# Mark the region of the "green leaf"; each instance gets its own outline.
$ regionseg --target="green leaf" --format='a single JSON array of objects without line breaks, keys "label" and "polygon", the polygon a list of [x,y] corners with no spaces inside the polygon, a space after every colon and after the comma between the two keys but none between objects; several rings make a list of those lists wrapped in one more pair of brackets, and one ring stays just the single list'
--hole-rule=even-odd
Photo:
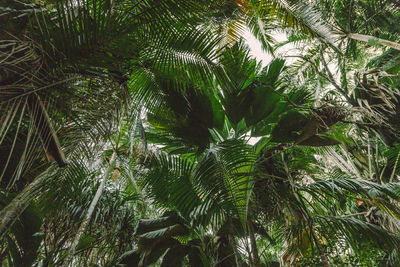
[{"label": "green leaf", "polygon": [[93,242],[96,241],[96,238],[88,235],[83,235],[79,241],[79,242],[77,246],[77,250],[83,250],[91,247]]},{"label": "green leaf", "polygon": [[136,251],[138,250],[131,250],[124,253],[119,257],[118,262],[118,263],[127,265],[128,266],[137,266],[140,260],[140,254]]},{"label": "green leaf", "polygon": [[300,135],[303,128],[310,119],[303,113],[296,110],[291,110],[286,113],[279,121],[277,125],[273,128],[271,141],[285,143],[290,142],[294,142]]}]

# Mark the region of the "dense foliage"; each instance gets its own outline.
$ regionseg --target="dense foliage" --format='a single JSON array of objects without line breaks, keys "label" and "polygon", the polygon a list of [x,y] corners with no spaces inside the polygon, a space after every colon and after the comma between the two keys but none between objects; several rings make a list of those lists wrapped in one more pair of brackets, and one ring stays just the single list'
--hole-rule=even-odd
[{"label": "dense foliage", "polygon": [[[377,266],[400,266],[400,28],[400,4],[391,0],[214,0],[2,0],[0,8],[0,266]],[[256,39],[269,59],[253,56],[245,35]]]}]

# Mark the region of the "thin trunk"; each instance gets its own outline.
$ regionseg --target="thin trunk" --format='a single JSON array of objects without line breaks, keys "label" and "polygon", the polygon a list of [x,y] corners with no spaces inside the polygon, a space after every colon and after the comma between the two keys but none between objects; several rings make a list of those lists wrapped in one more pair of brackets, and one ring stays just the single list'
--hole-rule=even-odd
[{"label": "thin trunk", "polygon": [[230,234],[228,236],[230,246],[231,245],[234,252],[235,259],[236,265],[237,267],[241,267],[241,265],[238,255],[239,257],[239,253],[236,245],[236,241],[234,235]]},{"label": "thin trunk", "polygon": [[234,255],[235,259],[235,263],[237,267],[241,267],[242,264],[241,263],[239,257],[239,251],[238,251],[235,237],[233,233],[234,233],[234,227],[232,223],[232,218],[230,217],[228,217],[229,229],[228,234],[228,238],[229,244],[232,248]]},{"label": "thin trunk", "polygon": [[249,257],[249,262],[250,266],[251,266],[255,265],[253,263],[253,258],[251,254],[251,251],[247,237],[245,240],[245,245],[247,246],[245,246],[247,253]]},{"label": "thin trunk", "polygon": [[249,219],[248,224],[248,229],[251,246],[251,251],[252,253],[251,258],[252,256],[253,267],[259,267],[261,266],[256,241],[254,232],[254,228],[252,223]]},{"label": "thin trunk", "polygon": [[377,43],[383,46],[385,46],[398,50],[400,50],[400,44],[395,42],[390,41],[372,36],[355,33],[350,33],[346,35],[351,39],[360,41],[368,43],[369,42]]},{"label": "thin trunk", "polygon": [[90,205],[85,217],[80,226],[74,239],[64,262],[63,266],[68,266],[69,261],[71,260],[75,252],[80,239],[90,221],[91,217],[104,189],[105,182],[112,171],[116,156],[116,152],[114,151],[110,160],[109,165],[98,188],[94,197]]},{"label": "thin trunk", "polygon": [[42,175],[37,177],[34,181],[24,188],[22,192],[17,195],[8,205],[1,210],[0,215],[0,239],[2,239],[4,234],[19,217],[25,210],[29,205],[34,196],[34,192],[40,187],[47,177],[46,175]]},{"label": "thin trunk", "polygon": [[311,234],[315,242],[318,252],[319,253],[322,264],[325,267],[330,267],[329,263],[324,252],[322,247],[313,229],[312,224],[309,225],[309,226]]}]

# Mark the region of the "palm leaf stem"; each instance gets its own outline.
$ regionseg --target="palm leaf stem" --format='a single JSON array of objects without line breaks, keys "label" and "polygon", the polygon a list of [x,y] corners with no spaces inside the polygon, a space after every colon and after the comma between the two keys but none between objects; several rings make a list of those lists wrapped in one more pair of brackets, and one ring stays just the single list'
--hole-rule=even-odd
[{"label": "palm leaf stem", "polygon": [[[342,87],[337,84],[332,73],[329,68],[327,62],[326,63],[323,53],[323,49],[321,45],[320,54],[320,59],[323,66],[326,72],[328,77],[325,76],[325,77],[340,93],[344,96],[348,103],[354,106],[355,104],[354,102],[343,89]],[[319,71],[318,73],[321,75],[321,74]]]},{"label": "palm leaf stem", "polygon": [[395,42],[390,41],[385,39],[379,38],[373,36],[355,33],[349,33],[348,32],[347,37],[354,40],[361,41],[367,43],[377,43],[383,46],[389,47],[398,50],[400,50],[400,44]]},{"label": "palm leaf stem", "polygon": [[34,193],[42,184],[46,180],[47,176],[45,175],[41,175],[34,180],[34,181],[24,188],[24,190],[19,194],[5,207],[1,210],[0,215],[0,241],[5,233],[19,217],[25,210],[29,205],[35,194]]}]

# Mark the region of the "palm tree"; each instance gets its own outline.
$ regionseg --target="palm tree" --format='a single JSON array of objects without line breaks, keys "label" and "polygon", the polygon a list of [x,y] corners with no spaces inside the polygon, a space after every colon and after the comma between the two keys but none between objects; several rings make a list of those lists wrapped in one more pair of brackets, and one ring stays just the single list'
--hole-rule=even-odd
[{"label": "palm tree", "polygon": [[[187,21],[190,11],[199,12],[197,4],[185,2],[178,3],[169,1],[140,4],[106,1],[86,1],[77,5],[72,1],[65,1],[54,4],[50,3],[46,6],[39,6],[10,1],[9,17],[26,16],[29,20],[24,20],[23,29],[18,37],[4,31],[7,38],[12,37],[10,41],[5,41],[4,62],[2,69],[6,74],[2,82],[3,92],[1,96],[2,120],[2,134],[1,139],[6,141],[3,146],[8,156],[3,167],[2,177],[6,174],[4,183],[13,186],[32,160],[32,152],[37,150],[37,142],[30,136],[37,134],[49,161],[56,160],[60,166],[64,166],[66,162],[58,137],[48,112],[52,108],[53,121],[55,113],[67,114],[74,101],[82,101],[74,87],[82,87],[81,92],[89,88],[94,92],[94,88],[103,82],[117,84],[118,91],[109,91],[110,95],[116,93],[122,100],[127,97],[126,77],[132,60],[140,61],[138,53],[152,48],[140,46],[142,38],[152,38],[150,43],[177,37],[172,33],[167,36],[161,35],[157,36],[147,34],[167,26],[172,32],[171,23],[176,26]],[[144,61],[154,62],[154,55],[145,52]],[[34,187],[42,181],[37,181],[25,190],[29,196]],[[119,58],[121,64],[114,66],[110,58]],[[174,10],[174,16],[158,16]],[[24,205],[16,199],[17,206],[22,207],[19,211],[23,211]],[[115,45],[125,41],[125,48]],[[9,162],[15,162],[18,166],[10,166]],[[160,57],[159,66],[163,66],[162,57]],[[14,156],[21,161],[10,160]],[[13,215],[5,218],[17,218]],[[69,103],[62,102],[69,98]],[[186,58],[176,57],[182,61]],[[169,50],[173,47],[162,47]],[[137,67],[144,63],[137,63]],[[182,52],[186,52],[184,46]]]},{"label": "palm tree", "polygon": [[[155,169],[148,172],[145,181],[151,185],[151,193],[159,204],[180,212],[186,217],[194,213],[190,211],[199,203],[206,202],[197,198],[205,193],[193,193],[204,186],[212,200],[217,200],[220,188],[217,181],[225,176],[224,172],[234,169],[234,167],[225,167],[214,177],[209,171],[213,170],[212,161],[207,158],[210,153],[205,147],[213,151],[219,151],[214,142],[224,145],[231,138],[245,139],[248,132],[257,134],[258,121],[256,114],[246,115],[253,110],[261,112],[260,108],[253,109],[252,95],[259,84],[265,82],[264,87],[282,85],[277,78],[283,66],[280,61],[273,61],[258,77],[253,74],[259,72],[254,61],[250,60],[242,46],[238,44],[227,50],[221,60],[225,67],[228,77],[232,74],[231,79],[233,84],[225,89],[223,84],[219,85],[223,93],[219,95],[208,95],[200,92],[195,94],[196,85],[190,84],[182,96],[167,82],[156,88],[168,89],[165,101],[159,101],[167,106],[158,111],[151,111],[149,121],[154,127],[148,135],[148,140],[165,145],[162,149],[176,154],[189,153],[182,159],[171,158],[169,160],[163,156]],[[284,97],[275,89],[276,98],[283,102],[280,106],[272,101],[269,112],[260,114],[264,136],[268,129],[272,137],[261,141],[255,147],[255,151],[261,152],[260,158],[267,157],[281,146],[274,146],[272,142],[289,143],[306,146],[338,145],[339,141],[322,134],[346,116],[346,112],[337,107],[323,107],[314,110],[303,105],[304,111],[298,110],[305,97],[298,93]],[[329,217],[324,209],[317,206],[308,207],[305,203],[311,201],[298,192],[297,181],[293,178],[295,167],[286,167],[278,173],[270,173],[271,166],[267,165],[261,169],[259,178],[254,174],[249,175],[255,184],[256,200],[262,201],[257,194],[262,186],[262,181],[266,179],[285,181],[276,188],[276,192],[266,194],[279,198],[267,201],[266,208],[272,203],[291,203],[287,206],[282,205],[278,208],[289,212],[280,212],[274,215],[278,219],[288,217],[301,224],[293,225],[294,230],[280,230],[287,233],[288,242],[292,244],[293,249],[306,239],[308,243],[301,253],[305,254],[310,245],[314,244],[324,265],[329,266],[328,260],[323,248],[319,228],[335,225],[341,225],[344,235],[354,235],[354,231],[360,231],[364,228],[371,230],[372,226],[359,221],[350,221],[340,217],[336,218]],[[192,167],[200,164],[199,168],[204,169],[204,185],[197,187],[191,184],[195,178],[190,179]],[[255,244],[254,234],[250,234],[253,251],[250,262],[256,266],[260,261]],[[225,113],[223,129],[219,128],[220,108],[215,111],[215,99],[222,106]],[[207,121],[195,119],[198,113],[208,114]],[[231,194],[227,193],[220,201],[224,203]],[[349,190],[344,184],[338,184],[343,190]],[[235,151],[234,146],[228,145],[226,149]],[[215,127],[208,135],[206,128]],[[268,127],[268,123],[275,122],[275,127]],[[316,215],[308,210],[317,208]],[[308,192],[315,185],[311,184],[309,189],[301,189]],[[234,216],[238,219],[244,216],[239,213]],[[286,113],[284,107],[294,108]],[[260,216],[251,214],[249,225],[255,216]],[[231,151],[228,155],[241,155]],[[259,165],[254,161],[252,169]],[[207,163],[206,167],[200,167],[203,162]],[[194,135],[196,131],[205,135]],[[268,113],[276,115],[269,118]],[[207,217],[214,213],[210,210]],[[274,221],[269,213],[270,222]],[[226,188],[226,182],[220,185]],[[186,146],[198,148],[194,150]],[[233,183],[241,179],[235,178]],[[266,164],[263,159],[261,166]],[[201,160],[195,160],[199,155]],[[261,100],[260,96],[254,100]],[[289,255],[294,253],[288,250]],[[250,227],[248,233],[252,232]]]},{"label": "palm tree", "polygon": [[[197,266],[273,266],[277,263],[334,266],[335,262],[365,251],[375,251],[365,258],[396,265],[399,247],[398,218],[398,107],[397,51],[391,49],[371,60],[376,51],[361,51],[362,45],[348,39],[370,40],[397,48],[397,29],[391,29],[385,16],[394,20],[398,14],[387,9],[397,4],[383,5],[383,1],[372,1],[370,6],[361,1],[319,1],[313,5],[304,1],[119,1],[101,0],[32,2],[7,0],[0,21],[7,27],[0,32],[0,122],[0,192],[2,196],[0,217],[0,261],[7,266],[30,265],[89,265],[112,266],[119,264],[176,266],[182,264]],[[265,50],[275,53],[271,29],[284,29],[291,35],[288,40],[308,45],[299,55],[300,61],[289,66],[280,58],[275,58],[265,67],[249,56],[249,50],[239,34],[247,27],[261,42]],[[369,26],[383,30],[379,36]]]}]

